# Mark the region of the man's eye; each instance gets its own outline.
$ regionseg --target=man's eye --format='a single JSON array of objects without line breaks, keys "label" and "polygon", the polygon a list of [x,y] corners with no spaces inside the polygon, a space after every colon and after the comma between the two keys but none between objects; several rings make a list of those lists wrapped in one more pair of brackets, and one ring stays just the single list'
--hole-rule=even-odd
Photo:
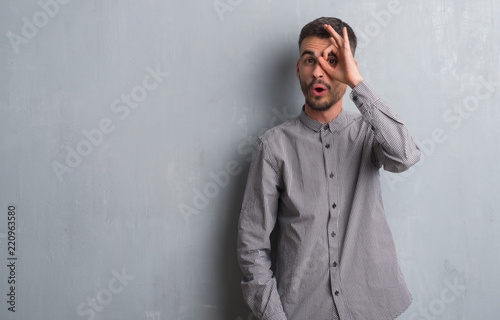
[{"label": "man's eye", "polygon": [[313,63],[313,59],[312,58],[308,58],[307,60],[306,58],[306,63]]},{"label": "man's eye", "polygon": [[333,65],[334,64],[336,63],[336,60],[334,59],[329,59],[328,62]]}]

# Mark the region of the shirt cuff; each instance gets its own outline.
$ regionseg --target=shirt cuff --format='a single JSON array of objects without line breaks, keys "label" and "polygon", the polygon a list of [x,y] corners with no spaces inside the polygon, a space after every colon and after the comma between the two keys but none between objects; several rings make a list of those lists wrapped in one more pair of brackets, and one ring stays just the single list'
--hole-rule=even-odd
[{"label": "shirt cuff", "polygon": [[373,105],[376,101],[380,99],[376,93],[371,89],[365,80],[361,82],[353,88],[350,94],[351,99],[362,113],[364,113],[367,107]]}]

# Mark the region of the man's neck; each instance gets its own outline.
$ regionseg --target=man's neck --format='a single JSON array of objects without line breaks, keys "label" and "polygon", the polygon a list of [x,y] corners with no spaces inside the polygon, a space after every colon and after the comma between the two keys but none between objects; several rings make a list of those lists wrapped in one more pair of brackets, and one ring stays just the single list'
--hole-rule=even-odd
[{"label": "man's neck", "polygon": [[335,104],[327,110],[322,111],[318,111],[311,108],[307,105],[307,102],[305,105],[304,111],[306,115],[315,120],[325,124],[328,123],[337,117],[340,113],[342,109],[342,99]]}]

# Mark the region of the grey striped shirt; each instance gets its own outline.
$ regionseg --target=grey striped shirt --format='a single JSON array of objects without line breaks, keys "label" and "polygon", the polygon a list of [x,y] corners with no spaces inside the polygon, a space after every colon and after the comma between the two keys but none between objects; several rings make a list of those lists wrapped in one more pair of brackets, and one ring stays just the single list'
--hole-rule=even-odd
[{"label": "grey striped shirt", "polygon": [[[361,114],[343,111],[327,125],[310,118],[303,112],[297,117],[269,130],[257,140],[250,169],[239,222],[238,239],[238,259],[243,274],[242,287],[244,298],[258,319],[273,320],[334,320],[377,320],[394,319],[407,309],[412,300],[399,267],[392,235],[386,220],[382,202],[379,175],[380,168],[393,172],[403,172],[419,160],[420,152],[403,123],[364,81],[354,88],[350,95]],[[272,253],[276,255],[275,265],[272,272],[270,235],[276,225],[277,241]]]}]

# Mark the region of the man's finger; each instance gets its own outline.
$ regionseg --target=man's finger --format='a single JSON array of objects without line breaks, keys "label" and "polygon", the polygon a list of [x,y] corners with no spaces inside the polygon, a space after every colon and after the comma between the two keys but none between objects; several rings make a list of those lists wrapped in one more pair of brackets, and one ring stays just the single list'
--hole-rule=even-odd
[{"label": "man's finger", "polygon": [[350,45],[347,29],[345,26],[343,29],[343,33],[344,43],[346,47],[350,49]]},{"label": "man's finger", "polygon": [[331,25],[325,24],[324,27],[327,32],[334,38],[338,40],[340,37],[340,39],[342,38]]},{"label": "man's finger", "polygon": [[323,70],[331,77],[333,74],[335,70],[323,57],[320,57],[319,56],[318,61]]},{"label": "man's finger", "polygon": [[334,28],[330,25],[325,24],[324,27],[327,32],[334,38],[337,45],[340,46],[343,42],[343,40],[341,36],[336,32]]},{"label": "man's finger", "polygon": [[323,51],[323,55],[322,55],[325,60],[327,60],[329,53],[333,53],[335,56],[338,51],[338,48],[334,45],[332,44]]},{"label": "man's finger", "polygon": [[339,47],[336,40],[334,39],[336,38],[331,37],[329,38],[331,45],[330,44],[329,48],[331,47],[333,48],[332,51],[335,50],[339,50]]}]

